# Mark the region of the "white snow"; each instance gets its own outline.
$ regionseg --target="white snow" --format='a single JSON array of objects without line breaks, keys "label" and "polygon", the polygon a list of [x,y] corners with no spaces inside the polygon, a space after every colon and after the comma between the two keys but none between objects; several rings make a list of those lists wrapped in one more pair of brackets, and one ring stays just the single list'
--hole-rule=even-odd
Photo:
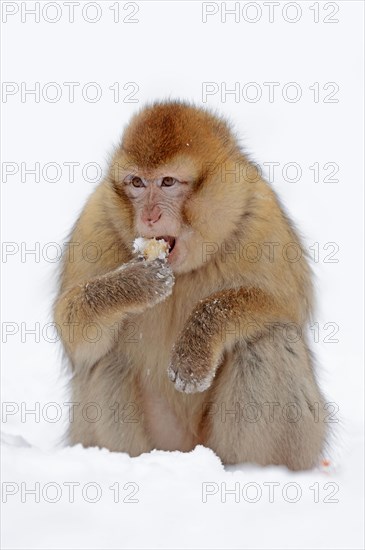
[{"label": "white snow", "polygon": [[[2,448],[3,460],[3,544],[6,549],[74,549],[207,548],[252,549],[273,548],[307,549],[311,548],[354,549],[361,548],[362,492],[361,464],[362,460],[362,440],[360,432],[351,434],[352,440],[340,462],[330,467],[301,473],[292,473],[281,467],[260,467],[249,465],[223,468],[221,462],[211,450],[200,446],[190,453],[154,451],[136,458],[95,448],[85,449],[79,446],[47,450],[31,447],[21,439],[8,437]],[[36,490],[35,494],[27,494],[27,490]]]}]

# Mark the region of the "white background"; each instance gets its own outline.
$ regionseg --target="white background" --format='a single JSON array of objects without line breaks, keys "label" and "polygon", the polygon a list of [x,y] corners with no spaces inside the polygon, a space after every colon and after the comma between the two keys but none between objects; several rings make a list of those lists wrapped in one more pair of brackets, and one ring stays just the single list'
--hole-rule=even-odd
[{"label": "white background", "polygon": [[[101,499],[93,505],[77,495],[71,504],[65,491],[57,504],[28,497],[22,504],[20,490],[3,505],[3,546],[12,548],[362,548],[363,370],[363,97],[363,3],[359,1],[328,3],[296,2],[297,9],[281,1],[270,23],[268,6],[256,1],[250,9],[245,2],[237,3],[240,13],[221,22],[225,4],[209,3],[216,12],[203,23],[201,2],[138,2],[137,23],[123,21],[135,9],[120,2],[120,22],[114,22],[113,2],[99,2],[100,20],[92,24],[82,17],[83,1],[75,8],[73,24],[64,2],[58,2],[59,22],[51,23],[44,20],[57,18],[54,3],[43,13],[44,2],[40,2],[40,21],[21,10],[34,8],[35,2],[2,2],[2,81],[31,89],[38,81],[41,92],[38,103],[30,93],[22,99],[20,91],[2,98],[2,238],[7,254],[2,254],[2,401],[14,403],[14,414],[3,417],[3,481],[28,484],[71,481],[99,483],[103,490]],[[258,164],[278,161],[273,185],[302,234],[306,248],[320,252],[313,264],[319,306],[312,321],[319,324],[319,338],[312,338],[321,386],[328,400],[338,405],[328,469],[293,475],[282,468],[260,468],[246,465],[224,471],[213,452],[200,448],[189,454],[156,452],[136,459],[99,449],[61,448],[66,416],[54,423],[46,415],[21,417],[20,411],[53,402],[62,405],[67,399],[67,376],[61,367],[60,344],[51,342],[52,330],[42,335],[45,325],[52,321],[51,308],[55,293],[59,262],[51,262],[56,250],[46,243],[63,243],[83,204],[96,184],[82,178],[82,166],[93,161],[103,168],[131,115],[148,101],[178,97],[216,110],[232,122],[244,148]],[[255,504],[231,496],[221,503],[221,490],[202,504],[202,482],[227,483],[227,489],[238,483],[256,482],[264,491],[267,480],[281,484],[272,504],[265,492]],[[139,503],[113,503],[110,487],[115,481],[139,483]],[[26,174],[22,181],[20,163],[31,169],[39,161],[41,169],[49,162],[60,164],[62,174],[57,182],[46,181],[56,174],[51,170],[36,183],[34,175]],[[248,101],[246,94],[221,96],[222,87],[232,90],[237,85],[253,98],[255,89],[243,87],[254,81],[263,94],[256,102]],[[297,482],[303,492],[299,500],[291,504],[281,497],[283,484]],[[97,82],[103,95],[98,102],[89,102],[81,94],[88,82]],[[292,81],[303,93],[296,103],[284,99],[282,91]],[[282,173],[284,164],[298,162],[303,174],[298,182],[288,181],[294,172]],[[59,101],[50,102],[54,89],[41,95],[48,82],[56,82],[63,93]],[[338,164],[337,182],[323,182],[332,170],[322,168],[329,162]],[[338,84],[337,103],[323,101],[334,88],[323,89],[330,82]],[[326,483],[338,484],[337,502],[322,501],[331,492]],[[215,83],[216,94],[202,98],[203,82]],[[74,102],[70,102],[65,82],[77,82]],[[14,163],[20,171],[4,178],[5,163]],[[314,502],[314,490],[308,489],[317,481],[322,489],[319,503]],[[272,103],[265,82],[278,82]],[[78,162],[72,183],[65,162]],[[132,83],[137,91],[134,104],[125,100]],[[115,102],[110,86],[120,84],[120,101]],[[314,182],[313,163],[320,165],[320,182]],[[25,332],[38,324],[41,333],[39,338]],[[318,82],[320,99],[316,103],[311,86]],[[91,20],[97,16],[92,5],[83,14]],[[38,247],[39,253],[24,255],[25,250]],[[334,249],[333,262],[324,261]],[[19,9],[6,19],[4,12]],[[299,10],[297,23],[289,23]],[[314,22],[316,5],[320,21]],[[339,22],[324,23],[325,17]],[[331,336],[335,324],[339,331]]]}]

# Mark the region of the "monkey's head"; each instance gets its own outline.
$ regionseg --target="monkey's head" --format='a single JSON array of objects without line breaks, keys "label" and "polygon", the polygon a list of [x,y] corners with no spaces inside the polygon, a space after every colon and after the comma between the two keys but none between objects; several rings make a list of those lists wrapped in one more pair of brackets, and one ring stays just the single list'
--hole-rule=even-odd
[{"label": "monkey's head", "polygon": [[125,131],[121,143],[114,156],[109,178],[115,198],[114,218],[119,216],[120,232],[127,236],[131,243],[138,235],[147,238],[162,237],[169,243],[170,249],[168,260],[175,272],[181,273],[195,269],[208,260],[203,253],[207,246],[216,249],[236,230],[242,216],[247,191],[238,172],[244,159],[229,128],[225,122],[204,110],[179,102],[154,103],[134,116]]}]

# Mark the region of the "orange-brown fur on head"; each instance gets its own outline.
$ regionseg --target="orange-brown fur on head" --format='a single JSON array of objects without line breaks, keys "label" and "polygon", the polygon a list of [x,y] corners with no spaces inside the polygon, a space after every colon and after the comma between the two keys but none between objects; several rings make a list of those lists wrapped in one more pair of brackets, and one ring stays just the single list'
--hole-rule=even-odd
[{"label": "orange-brown fur on head", "polygon": [[202,170],[212,162],[223,162],[225,156],[231,155],[237,148],[235,141],[226,122],[204,110],[181,102],[169,102],[167,103],[157,103],[145,108],[133,117],[123,136],[120,153],[127,156],[128,161],[134,163],[142,169],[156,168],[169,162],[179,154],[186,154],[200,164]]}]

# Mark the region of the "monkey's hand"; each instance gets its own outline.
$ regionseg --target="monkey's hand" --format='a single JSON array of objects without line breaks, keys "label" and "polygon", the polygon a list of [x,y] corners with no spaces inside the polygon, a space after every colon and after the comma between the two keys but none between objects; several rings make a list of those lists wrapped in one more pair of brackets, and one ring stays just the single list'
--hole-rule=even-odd
[{"label": "monkey's hand", "polygon": [[208,389],[211,385],[218,367],[223,351],[223,347],[217,336],[217,330],[215,320],[216,301],[208,299],[198,305],[188,320],[173,349],[170,364],[168,370],[168,375],[178,391],[189,393],[202,392]]},{"label": "monkey's hand", "polygon": [[125,289],[127,300],[135,310],[142,310],[148,307],[152,307],[159,303],[171,295],[174,283],[174,276],[170,267],[166,261],[158,259],[151,261],[140,260],[133,260],[122,266],[116,271],[120,273],[121,281]]}]

